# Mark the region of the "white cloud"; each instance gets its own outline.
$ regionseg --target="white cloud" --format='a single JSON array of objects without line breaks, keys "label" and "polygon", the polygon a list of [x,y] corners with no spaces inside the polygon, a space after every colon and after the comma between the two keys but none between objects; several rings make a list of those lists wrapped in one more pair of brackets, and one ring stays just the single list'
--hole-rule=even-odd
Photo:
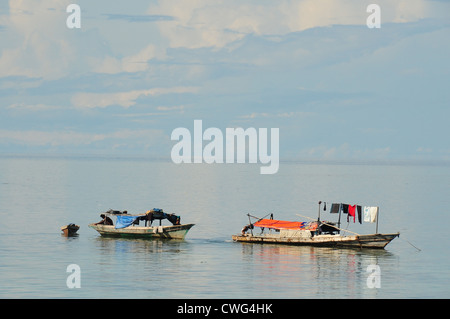
[{"label": "white cloud", "polygon": [[10,43],[2,42],[2,50],[0,54],[0,74],[3,76],[15,76],[40,77],[52,79],[58,78],[65,74],[71,67],[71,63],[75,58],[73,48],[70,43],[70,39],[65,34],[67,28],[65,25],[66,14],[63,14],[69,2],[68,0],[44,0],[40,1],[30,0],[25,0],[19,1],[9,0],[9,15],[3,15],[2,20],[10,37],[15,39]]},{"label": "white cloud", "polygon": [[61,106],[49,105],[44,104],[40,103],[36,104],[14,103],[6,107],[6,109],[24,110],[29,111],[47,111],[52,110],[61,109]]},{"label": "white cloud", "polygon": [[136,104],[136,100],[140,97],[145,96],[156,96],[164,94],[169,94],[173,93],[177,94],[182,93],[193,93],[197,92],[198,88],[192,87],[175,87],[171,88],[156,88],[145,90],[136,90],[124,92],[112,93],[78,93],[72,97],[72,104],[78,108],[104,108],[110,106],[116,105],[128,108]]},{"label": "white cloud", "polygon": [[260,112],[254,112],[250,114],[239,116],[239,118],[245,119],[266,118],[285,118],[302,117],[306,117],[312,114],[313,113],[297,111],[293,111],[291,112],[274,113]]},{"label": "white cloud", "polygon": [[[4,26],[2,34],[7,40],[0,42],[0,77],[21,76],[51,80],[58,79],[79,74],[94,72],[112,74],[123,72],[135,72],[146,71],[148,67],[147,62],[152,59],[165,59],[165,48],[152,44],[145,44],[151,40],[143,39],[144,47],[136,53],[121,57],[111,54],[111,50],[108,46],[105,36],[99,33],[98,29],[102,23],[100,18],[82,24],[82,29],[67,29],[66,20],[69,15],[65,10],[72,1],[66,0],[9,0],[9,12],[0,15],[0,25]],[[84,14],[89,11],[89,4],[81,5],[81,20],[85,19]]]},{"label": "white cloud", "polygon": [[141,96],[146,96],[151,94],[151,90],[135,90],[135,91],[112,93],[79,93],[75,95],[72,99],[72,103],[75,107],[82,108],[104,108],[108,106],[114,105],[118,105],[127,108],[135,104],[135,100]]},{"label": "white cloud", "polygon": [[[107,28],[98,18],[82,24],[82,30],[71,30],[66,27],[66,7],[70,4],[70,0],[9,0],[9,12],[0,16],[0,24],[4,26],[2,33],[9,41],[3,41],[0,45],[0,72],[2,76],[22,76],[54,80],[75,74],[94,72],[109,74],[141,72],[149,69],[148,61],[154,59],[166,59],[166,49],[175,47],[196,48],[208,47],[219,49],[244,38],[247,34],[264,35],[283,35],[316,27],[347,24],[364,25],[368,15],[366,8],[367,4],[355,4],[355,0],[316,0],[244,1],[231,0],[225,1],[198,0],[186,1],[182,0],[160,1],[150,6],[147,13],[156,16],[170,17],[171,19],[155,20],[156,29],[152,29],[152,37],[148,38],[143,37],[138,51],[122,57],[113,54],[107,44],[107,39],[116,35],[97,33],[97,29],[103,28],[111,33],[118,31],[113,28]],[[379,0],[377,3],[382,7],[382,23],[415,21],[430,15],[429,2],[422,0]],[[82,15],[95,5],[87,3],[81,6]],[[112,19],[107,23],[114,23]]]},{"label": "white cloud", "polygon": [[45,131],[31,130],[27,131],[13,130],[0,130],[0,143],[11,143],[32,146],[72,146],[89,145],[98,142],[102,142],[110,140],[114,143],[118,143],[127,141],[135,145],[140,144],[148,146],[157,143],[161,140],[167,140],[168,138],[163,132],[162,130],[152,129],[134,130],[125,129],[109,133],[87,133],[72,131]]},{"label": "white cloud", "polygon": [[[369,13],[365,10],[370,3],[357,3],[353,0],[302,0],[296,1],[286,0],[265,2],[259,1],[239,1],[235,0],[221,1],[200,0],[194,1],[174,0],[172,1],[161,1],[150,6],[148,13],[175,17],[170,21],[158,22],[161,34],[168,39],[171,47],[182,47],[193,48],[208,47],[221,48],[249,34],[264,35],[281,35],[306,30],[311,28],[335,25],[365,25]],[[381,8],[382,23],[395,22],[399,23],[404,22],[416,21],[430,14],[428,4],[422,0],[402,0],[398,1],[381,0],[377,1]]]},{"label": "white cloud", "polygon": [[173,111],[184,112],[185,107],[184,105],[180,105],[178,106],[159,106],[158,105],[157,110],[162,111]]},{"label": "white cloud", "polygon": [[358,149],[351,147],[349,143],[344,143],[337,146],[325,146],[323,145],[301,150],[298,154],[298,157],[304,159],[338,160],[345,159],[350,159],[355,160],[366,159],[375,160],[386,159],[391,152],[391,147],[376,148],[370,149],[371,148]]},{"label": "white cloud", "polygon": [[163,49],[159,48],[152,44],[150,44],[136,54],[119,59],[111,56],[107,56],[101,61],[97,63],[94,68],[94,71],[100,73],[114,74],[124,72],[132,73],[137,72],[145,71],[149,69],[148,61],[152,59],[165,59],[165,52]]},{"label": "white cloud", "polygon": [[105,139],[105,135],[101,134],[93,134],[67,131],[61,132],[51,132],[32,130],[27,131],[11,130],[0,130],[0,143],[14,143],[35,146],[43,146],[47,145],[51,146],[68,145],[77,145],[88,144]]}]

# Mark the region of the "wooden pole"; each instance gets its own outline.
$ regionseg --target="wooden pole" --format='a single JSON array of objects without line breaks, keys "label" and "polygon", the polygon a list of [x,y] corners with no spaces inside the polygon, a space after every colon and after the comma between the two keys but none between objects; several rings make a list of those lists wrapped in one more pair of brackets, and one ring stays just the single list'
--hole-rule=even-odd
[{"label": "wooden pole", "polygon": [[378,234],[378,226],[379,212],[380,211],[379,206],[377,210],[376,223],[376,232],[374,233]]},{"label": "wooden pole", "polygon": [[250,217],[252,215],[248,214],[247,213],[249,220],[249,225],[251,233],[252,237],[253,235],[252,227],[253,228],[251,225],[252,225]]},{"label": "wooden pole", "polygon": [[318,217],[318,222],[320,222],[320,211],[321,203],[323,202],[319,201],[318,204],[319,204]]},{"label": "wooden pole", "polygon": [[341,221],[342,204],[339,204],[339,213],[338,222],[338,226],[339,228],[341,224],[340,220]]}]

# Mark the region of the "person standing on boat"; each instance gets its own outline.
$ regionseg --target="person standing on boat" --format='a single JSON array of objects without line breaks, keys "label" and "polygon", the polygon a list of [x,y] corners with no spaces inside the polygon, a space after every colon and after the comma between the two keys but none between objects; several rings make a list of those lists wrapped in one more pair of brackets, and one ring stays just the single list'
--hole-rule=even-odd
[{"label": "person standing on boat", "polygon": [[95,225],[103,224],[104,225],[113,225],[113,223],[112,219],[105,215],[106,214],[102,214],[99,216],[103,219],[99,222],[94,224]]}]

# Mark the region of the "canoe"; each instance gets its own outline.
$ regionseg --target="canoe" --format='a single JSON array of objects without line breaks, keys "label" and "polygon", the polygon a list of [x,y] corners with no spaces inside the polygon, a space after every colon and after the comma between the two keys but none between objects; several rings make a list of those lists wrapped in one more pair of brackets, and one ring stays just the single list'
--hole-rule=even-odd
[{"label": "canoe", "polygon": [[80,226],[73,224],[69,224],[61,227],[61,231],[63,232],[64,236],[71,236],[75,235],[78,230],[79,230]]}]

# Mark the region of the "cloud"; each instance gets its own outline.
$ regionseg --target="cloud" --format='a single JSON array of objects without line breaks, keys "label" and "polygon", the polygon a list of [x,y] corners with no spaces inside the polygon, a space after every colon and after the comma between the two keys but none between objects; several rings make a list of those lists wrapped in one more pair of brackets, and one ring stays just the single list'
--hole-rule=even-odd
[{"label": "cloud", "polygon": [[[65,24],[67,16],[65,9],[70,4],[70,0],[27,0],[19,1],[9,0],[9,13],[0,16],[0,29],[6,36],[1,45],[0,62],[0,72],[2,76],[20,76],[40,78],[52,80],[74,75],[93,72],[108,74],[144,72],[149,70],[148,60],[167,60],[167,48],[212,48],[216,50],[226,47],[243,39],[248,35],[267,36],[278,36],[318,27],[337,25],[364,25],[368,14],[364,4],[357,5],[351,0],[311,0],[293,1],[289,0],[271,1],[214,1],[206,0],[186,1],[182,0],[160,1],[150,5],[146,14],[108,13],[100,13],[110,21],[141,22],[151,22],[150,36],[146,38],[142,33],[136,36],[140,39],[139,44],[122,46],[123,41],[117,41],[117,33],[123,29],[118,26],[106,26],[102,19],[92,19],[83,24],[83,28],[79,30],[69,30]],[[430,15],[429,3],[422,0],[402,0],[396,1],[380,0],[383,23],[394,22],[409,22],[425,18]],[[82,20],[85,12],[89,12],[88,3],[82,6]],[[123,47],[109,48],[113,42]],[[121,57],[117,52],[125,52]],[[97,29],[105,30],[97,33]]]},{"label": "cloud", "polygon": [[160,15],[140,15],[120,14],[105,14],[109,20],[124,20],[128,22],[145,22],[166,21],[170,21],[174,20],[174,18],[170,16]]},{"label": "cloud", "polygon": [[110,106],[116,105],[128,108],[136,104],[136,100],[140,97],[145,96],[156,96],[166,94],[195,93],[199,89],[195,87],[174,87],[172,88],[157,88],[145,90],[136,90],[124,92],[112,93],[78,93],[73,96],[71,101],[73,105],[78,108],[104,108]]},{"label": "cloud", "polygon": [[15,103],[6,107],[6,109],[11,109],[29,111],[37,111],[35,112],[42,111],[47,111],[60,109],[63,107],[59,106],[42,104],[42,103],[35,104]]},{"label": "cloud", "polygon": [[32,130],[25,131],[9,130],[0,130],[0,143],[10,143],[34,146],[44,146],[75,145],[90,144],[94,142],[104,140],[107,136],[103,134],[93,134],[69,131],[57,132],[51,132]]},{"label": "cloud", "polygon": [[302,117],[306,117],[312,114],[308,112],[294,111],[290,111],[292,112],[273,113],[261,112],[262,113],[255,112],[248,114],[240,116],[239,117],[239,118],[244,119],[267,118],[285,118]]},{"label": "cloud", "polygon": [[11,0],[9,3],[9,14],[1,17],[8,30],[8,35],[13,41],[2,42],[2,51],[0,57],[0,73],[3,76],[12,76],[43,77],[51,79],[58,78],[65,74],[71,67],[71,63],[75,57],[73,48],[70,42],[70,38],[65,36],[65,21],[66,15],[62,13],[70,2],[66,0],[22,1],[15,1]]},{"label": "cloud", "polygon": [[363,159],[370,160],[380,160],[388,158],[388,157],[391,152],[391,148],[387,146],[388,147],[376,148],[360,148],[362,149],[351,147],[348,143],[344,143],[337,146],[327,146],[323,145],[319,146],[315,146],[310,148],[301,150],[298,154],[298,158],[305,159],[335,160],[350,159],[355,160],[355,159],[359,160]]},{"label": "cloud", "polygon": [[125,72],[131,73],[145,71],[149,69],[148,61],[152,59],[164,59],[166,55],[164,50],[154,45],[150,44],[136,54],[124,57],[120,59],[112,56],[107,56],[102,60],[98,61],[95,65],[93,70],[98,73],[115,74]]},{"label": "cloud", "polygon": [[147,148],[152,145],[156,145],[162,140],[168,140],[168,136],[165,135],[162,130],[154,129],[147,129],[137,130],[124,129],[108,133],[91,133],[72,131],[48,131],[30,130],[26,131],[10,130],[0,130],[0,144],[15,144],[31,146],[48,146],[52,147],[63,146],[69,146],[98,145],[99,142],[109,142],[108,146],[114,146],[116,149],[118,145],[128,145]]},{"label": "cloud", "polygon": [[[166,129],[188,125],[193,118],[202,118],[215,127],[239,124],[264,127],[280,127],[285,151],[321,158],[379,156],[396,156],[400,153],[440,154],[439,149],[449,149],[447,142],[439,139],[447,133],[446,118],[449,93],[445,88],[448,71],[446,61],[448,50],[448,4],[443,1],[406,0],[380,0],[382,29],[368,29],[366,25],[368,1],[340,0],[286,0],[272,1],[202,0],[140,1],[132,4],[112,6],[105,0],[82,2],[82,30],[69,30],[66,26],[68,0],[13,0],[1,5],[0,22],[0,140],[3,153],[8,145],[65,146],[125,147],[135,140],[141,148],[151,133],[137,132],[136,128],[159,127]],[[105,127],[107,132],[91,133]]]},{"label": "cloud", "polygon": [[[81,5],[82,13],[81,18],[83,22],[81,29],[67,29],[66,20],[68,16],[66,9],[70,2],[69,0],[25,0],[21,1],[9,0],[9,12],[0,16],[0,31],[2,31],[2,42],[0,46],[0,77],[19,76],[34,78],[41,78],[50,81],[73,76],[95,72],[109,74],[114,74],[123,72],[134,73],[148,70],[147,62],[152,59],[165,59],[165,48],[150,43],[148,39],[139,42],[140,45],[126,50],[127,54],[120,57],[118,50],[114,53],[106,36],[115,33],[111,31],[104,33],[98,32],[104,24],[101,19],[92,19],[85,23],[85,13],[89,11],[88,5]],[[119,20],[139,20],[138,16],[117,14],[108,15],[110,21]],[[164,21],[170,17],[160,16],[140,16],[140,20]],[[136,53],[132,53],[134,49]]]},{"label": "cloud", "polygon": [[157,108],[156,109],[160,111],[177,111],[183,113],[186,107],[184,105],[180,105],[178,106],[157,106]]},{"label": "cloud", "polygon": [[[368,14],[366,9],[369,2],[356,4],[353,0],[309,0],[295,1],[285,0],[265,2],[259,1],[218,1],[200,0],[194,1],[174,0],[169,2],[163,1],[151,5],[147,12],[154,14],[173,17],[173,20],[158,24],[162,35],[170,41],[170,47],[199,48],[203,47],[222,48],[235,41],[243,39],[246,35],[273,36],[298,32],[313,28],[337,25],[365,25]],[[421,0],[402,0],[397,1],[381,0],[377,2],[382,9],[382,23],[399,23],[415,21],[429,16],[428,4]]]}]

